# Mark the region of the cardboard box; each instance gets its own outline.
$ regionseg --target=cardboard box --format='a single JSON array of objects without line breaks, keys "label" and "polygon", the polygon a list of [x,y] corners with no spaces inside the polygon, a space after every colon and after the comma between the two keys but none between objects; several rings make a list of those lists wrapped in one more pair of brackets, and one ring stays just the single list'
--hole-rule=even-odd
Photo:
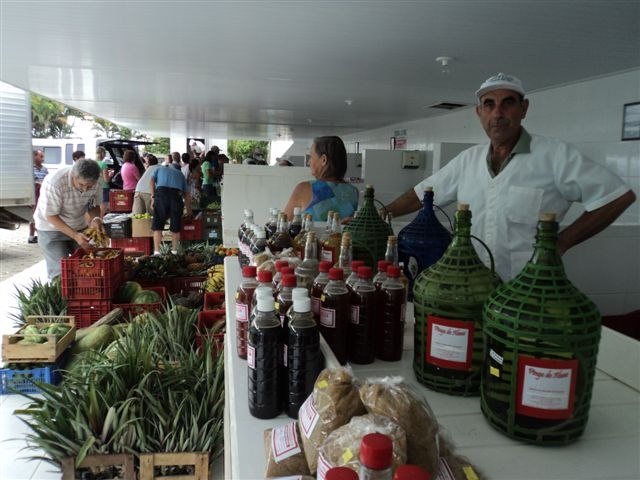
[{"label": "cardboard box", "polygon": [[152,237],[153,235],[151,228],[152,222],[151,218],[144,219],[140,219],[132,218],[132,237]]}]

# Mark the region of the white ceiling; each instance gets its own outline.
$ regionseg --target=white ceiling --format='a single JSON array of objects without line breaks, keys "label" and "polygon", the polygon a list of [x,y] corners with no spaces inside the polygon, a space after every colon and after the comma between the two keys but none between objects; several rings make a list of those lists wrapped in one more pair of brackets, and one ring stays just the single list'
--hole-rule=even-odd
[{"label": "white ceiling", "polygon": [[[344,134],[443,113],[427,106],[443,101],[473,103],[473,93],[483,79],[501,70],[519,76],[529,92],[640,67],[640,0],[579,0],[265,1],[70,1],[0,0],[0,79],[105,118],[157,136],[183,135],[213,138],[307,138],[322,134]],[[449,75],[443,75],[434,58],[444,55],[454,58]]]}]

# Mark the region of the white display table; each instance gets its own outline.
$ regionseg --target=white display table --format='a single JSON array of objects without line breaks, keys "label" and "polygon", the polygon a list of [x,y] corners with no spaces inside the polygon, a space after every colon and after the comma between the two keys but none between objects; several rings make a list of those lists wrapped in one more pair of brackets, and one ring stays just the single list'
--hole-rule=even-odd
[{"label": "white display table", "polygon": [[[515,480],[520,479],[623,479],[640,480],[640,393],[600,371],[596,373],[590,416],[584,435],[574,444],[561,447],[538,447],[512,440],[492,428],[481,415],[479,398],[462,398],[433,392],[417,383],[412,368],[413,353],[412,326],[406,331],[403,358],[400,362],[377,362],[364,366],[353,366],[354,374],[360,378],[394,375],[403,376],[407,382],[414,384],[428,401],[443,429],[448,432],[458,447],[457,452],[467,457],[491,479]],[[240,277],[240,269],[236,258],[227,257],[225,261],[227,322],[228,328],[225,343],[225,477],[234,480],[255,480],[263,478],[265,463],[263,430],[289,422],[289,418],[283,414],[272,420],[253,419],[248,410],[246,361],[239,358],[236,353],[234,296]]]}]

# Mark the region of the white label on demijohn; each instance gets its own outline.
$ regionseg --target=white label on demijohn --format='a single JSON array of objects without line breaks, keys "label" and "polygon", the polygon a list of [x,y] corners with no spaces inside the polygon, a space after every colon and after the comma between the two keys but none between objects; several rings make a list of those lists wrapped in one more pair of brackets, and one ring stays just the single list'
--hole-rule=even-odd
[{"label": "white label on demijohn", "polygon": [[502,356],[501,356],[496,352],[492,349],[490,349],[490,357],[499,364],[502,365],[504,360]]},{"label": "white label on demijohn", "polygon": [[320,309],[320,324],[326,327],[331,328],[335,328],[335,322],[336,310],[322,307]]},{"label": "white label on demijohn", "polygon": [[359,324],[359,309],[360,307],[355,305],[351,305],[351,323],[357,325]]},{"label": "white label on demijohn", "polygon": [[298,415],[298,419],[301,430],[307,439],[309,439],[319,419],[318,413],[314,405],[313,394],[311,394],[300,407]]},{"label": "white label on demijohn", "polygon": [[524,367],[524,377],[522,395],[522,406],[548,410],[566,410],[569,406],[569,400],[571,391],[572,369],[559,369],[545,368],[529,365]]},{"label": "white label on demijohn", "polygon": [[333,467],[329,463],[324,457],[321,453],[319,453],[317,463],[317,480],[325,480],[327,472]]},{"label": "white label on demijohn", "polygon": [[271,442],[272,444],[272,450],[275,462],[278,463],[296,454],[301,453],[300,443],[297,435],[295,422],[290,422],[288,424],[272,428]]},{"label": "white label on demijohn", "polygon": [[256,348],[251,345],[247,345],[247,363],[249,368],[255,369],[255,349]]},{"label": "white label on demijohn", "polygon": [[462,328],[457,328],[433,323],[431,333],[431,356],[445,360],[455,362],[466,363],[467,359],[469,336],[469,330]]},{"label": "white label on demijohn", "polygon": [[247,322],[248,318],[248,305],[240,303],[236,303],[236,320],[240,322]]}]

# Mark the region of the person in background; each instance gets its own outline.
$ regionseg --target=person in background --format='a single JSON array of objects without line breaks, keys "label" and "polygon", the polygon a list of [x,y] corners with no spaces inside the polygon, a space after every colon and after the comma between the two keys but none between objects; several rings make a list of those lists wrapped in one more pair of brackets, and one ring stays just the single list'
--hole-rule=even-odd
[{"label": "person in background", "polygon": [[181,162],[181,156],[179,152],[172,152],[171,156],[172,158],[171,166],[172,166],[180,171],[182,167]]},{"label": "person in background", "polygon": [[151,202],[151,187],[150,182],[153,174],[156,169],[161,168],[158,164],[158,159],[152,154],[147,154],[143,162],[145,167],[145,171],[136,185],[133,202],[132,213],[137,214],[152,213]]},{"label": "person in background", "polygon": [[84,151],[79,150],[74,152],[73,151],[72,156],[73,162],[75,162],[79,159],[84,159],[86,156]]},{"label": "person in background", "polygon": [[244,159],[242,163],[246,165],[268,165],[264,157],[262,150],[256,146],[250,156]]},{"label": "person in background", "polygon": [[186,179],[188,180],[189,175],[191,158],[189,154],[184,152],[181,156],[181,170]]},{"label": "person in background", "polygon": [[100,205],[101,213],[102,218],[109,210],[109,199],[110,183],[115,171],[109,168],[105,160],[106,154],[106,150],[103,146],[96,147],[96,160],[101,169],[101,178],[99,182],[102,189],[102,201]]},{"label": "person in background", "polygon": [[141,176],[140,172],[135,164],[136,154],[133,150],[126,150],[123,155],[123,163],[121,169],[121,175],[123,183],[123,190],[135,190],[137,184]]},{"label": "person in background", "polygon": [[191,197],[192,211],[198,211],[207,206],[205,205],[201,205],[201,184],[202,174],[199,162],[195,159],[191,159],[189,167],[189,174],[187,180]]},{"label": "person in background", "polygon": [[309,152],[309,167],[315,180],[302,182],[297,185],[292,193],[284,211],[290,220],[293,216],[294,207],[302,207],[304,213],[311,213],[314,221],[326,221],[328,210],[337,211],[342,218],[352,217],[357,208],[359,195],[357,188],[343,180],[347,167],[347,158],[346,149],[342,140],[335,135],[315,138]]},{"label": "person in background", "polygon": [[[34,187],[35,197],[34,212],[37,205],[40,194],[41,185],[45,177],[48,173],[48,169],[43,165],[44,157],[44,153],[40,150],[33,151],[33,167]],[[33,244],[38,242],[38,239],[36,235],[36,228],[33,219],[29,224],[29,232],[28,243]]]},{"label": "person in background", "polygon": [[[521,81],[515,77],[501,73],[486,80],[477,91],[476,113],[490,141],[488,144],[475,146],[462,152],[441,169],[399,197],[383,209],[396,217],[418,210],[425,187],[432,186],[437,204],[446,205],[454,202],[468,203],[473,213],[472,233],[486,243],[493,254],[497,272],[505,282],[517,275],[531,257],[536,226],[540,213],[553,212],[559,224],[573,202],[580,202],[587,211],[560,232],[558,242],[560,255],[604,229],[635,201],[636,195],[620,178],[603,166],[583,156],[577,149],[559,140],[531,134],[520,125],[530,108]],[[482,248],[477,251],[487,264],[487,255]]]},{"label": "person in background", "polygon": [[90,239],[82,233],[87,226],[103,231],[103,226],[100,214],[101,193],[98,183],[100,176],[100,167],[96,161],[88,159],[79,159],[72,166],[60,169],[53,174],[45,177],[41,187],[40,197],[34,215],[35,224],[39,237],[38,242],[45,259],[49,280],[61,274],[60,260],[73,252],[78,246],[85,250],[91,249]]},{"label": "person in background", "polygon": [[204,160],[201,165],[202,179],[202,198],[201,202],[205,206],[216,200],[217,195],[215,186],[216,188],[215,172],[217,161],[217,157],[211,149],[205,156]]},{"label": "person in background", "polygon": [[169,168],[157,168],[153,173],[150,181],[151,199],[151,207],[153,211],[152,227],[154,244],[154,254],[159,254],[162,240],[162,232],[167,219],[170,218],[170,228],[172,239],[172,253],[177,255],[180,241],[181,220],[185,206],[188,219],[192,217],[192,208],[189,190],[186,180],[180,170]]},{"label": "person in background", "polygon": [[169,166],[172,164],[173,160],[173,158],[171,154],[167,154],[162,164],[162,166]]}]

